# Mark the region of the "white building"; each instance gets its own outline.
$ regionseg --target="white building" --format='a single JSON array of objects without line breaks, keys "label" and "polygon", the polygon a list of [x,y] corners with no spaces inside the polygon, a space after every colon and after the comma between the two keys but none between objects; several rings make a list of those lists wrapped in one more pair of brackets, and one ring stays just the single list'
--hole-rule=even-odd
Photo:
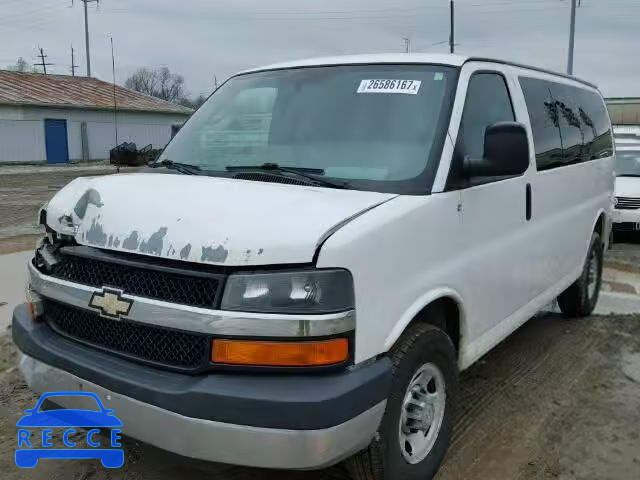
[{"label": "white building", "polygon": [[609,112],[613,125],[640,125],[640,98],[627,97],[625,98],[607,98],[606,101]]},{"label": "white building", "polygon": [[0,163],[62,163],[108,159],[110,150],[116,143],[116,125],[118,144],[127,141],[136,143],[139,149],[151,143],[154,148],[162,148],[170,140],[172,125],[182,124],[193,110],[117,86],[115,90],[116,109],[114,109],[114,89],[112,84],[93,78],[0,71]]}]

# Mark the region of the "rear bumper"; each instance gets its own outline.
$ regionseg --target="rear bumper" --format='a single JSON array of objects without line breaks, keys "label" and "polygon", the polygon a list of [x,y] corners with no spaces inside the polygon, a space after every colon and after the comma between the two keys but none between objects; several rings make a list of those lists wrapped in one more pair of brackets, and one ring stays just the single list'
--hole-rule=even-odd
[{"label": "rear bumper", "polygon": [[[375,434],[384,412],[391,377],[390,362],[384,359],[351,371],[320,375],[293,375],[222,373],[193,376],[164,371],[126,361],[68,340],[54,333],[44,324],[31,322],[25,307],[21,306],[14,311],[12,330],[15,342],[21,352],[20,369],[31,388],[38,393],[53,391],[90,391],[99,395],[105,407],[113,409],[123,424],[122,433],[138,440],[181,455],[209,461],[268,468],[313,469],[331,465],[366,447]],[[79,407],[70,403],[60,403],[65,408]],[[73,402],[73,397],[65,397],[66,402]]]}]

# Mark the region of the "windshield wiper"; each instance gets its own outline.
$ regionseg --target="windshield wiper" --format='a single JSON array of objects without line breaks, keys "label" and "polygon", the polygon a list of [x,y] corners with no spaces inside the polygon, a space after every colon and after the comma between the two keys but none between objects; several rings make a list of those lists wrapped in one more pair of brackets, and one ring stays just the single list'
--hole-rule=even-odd
[{"label": "windshield wiper", "polygon": [[303,178],[318,185],[341,189],[345,189],[349,187],[348,183],[335,182],[319,177],[324,174],[324,170],[319,168],[312,168],[288,166],[281,166],[275,163],[265,163],[260,165],[230,165],[225,167],[227,171],[231,172],[242,171],[268,171],[277,174],[289,174]]},{"label": "windshield wiper", "polygon": [[184,174],[193,175],[198,175],[202,173],[202,169],[198,166],[184,163],[176,162],[169,160],[162,160],[149,165],[150,168],[159,168],[163,167],[168,169],[172,169]]}]

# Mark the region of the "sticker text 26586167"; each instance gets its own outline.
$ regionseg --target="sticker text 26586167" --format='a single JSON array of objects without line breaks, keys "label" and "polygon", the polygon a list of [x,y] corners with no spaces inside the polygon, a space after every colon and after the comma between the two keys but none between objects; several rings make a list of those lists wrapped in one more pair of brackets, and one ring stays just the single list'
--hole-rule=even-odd
[{"label": "sticker text 26586167", "polygon": [[356,93],[391,93],[410,94],[414,95],[418,93],[421,86],[421,81],[417,80],[387,79],[363,79],[360,83]]}]

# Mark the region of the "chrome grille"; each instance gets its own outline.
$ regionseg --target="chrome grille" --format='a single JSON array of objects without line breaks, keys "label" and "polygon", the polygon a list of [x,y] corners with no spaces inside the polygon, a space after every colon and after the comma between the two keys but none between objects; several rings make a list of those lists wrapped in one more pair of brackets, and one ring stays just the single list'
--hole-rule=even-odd
[{"label": "chrome grille", "polygon": [[140,266],[124,265],[96,259],[72,255],[61,255],[59,261],[52,266],[48,274],[54,277],[80,284],[96,287],[107,286],[121,290],[129,295],[144,297],[174,303],[206,308],[214,308],[220,282],[217,277],[200,277],[179,273],[157,270]]},{"label": "chrome grille", "polygon": [[52,300],[44,300],[44,318],[48,325],[59,334],[79,342],[130,358],[162,366],[190,370],[208,365],[210,338],[206,335],[156,327],[152,325],[137,323],[124,320],[114,320],[105,318],[94,312],[69,306]]},{"label": "chrome grille", "polygon": [[625,210],[640,209],[640,198],[628,197],[616,197],[616,201],[615,208],[618,209],[627,209]]}]

